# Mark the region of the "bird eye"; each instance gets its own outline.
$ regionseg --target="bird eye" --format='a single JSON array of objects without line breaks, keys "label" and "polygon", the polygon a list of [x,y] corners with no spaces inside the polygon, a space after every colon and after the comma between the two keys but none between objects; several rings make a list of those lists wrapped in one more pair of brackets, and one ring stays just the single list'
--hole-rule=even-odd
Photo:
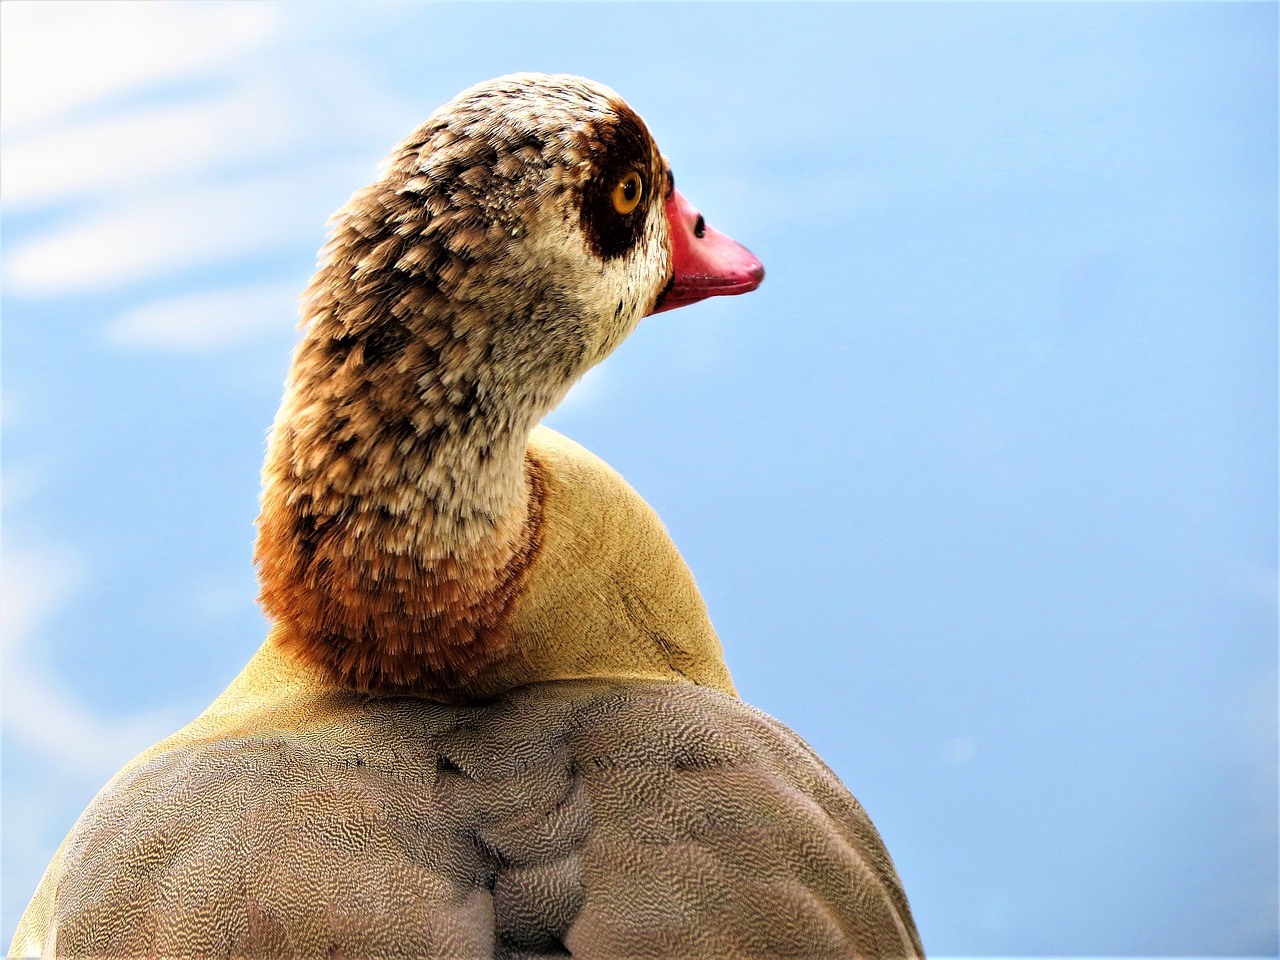
[{"label": "bird eye", "polygon": [[612,198],[614,208],[620,215],[628,215],[636,209],[643,195],[643,182],[638,172],[632,171],[624,176],[613,189]]}]

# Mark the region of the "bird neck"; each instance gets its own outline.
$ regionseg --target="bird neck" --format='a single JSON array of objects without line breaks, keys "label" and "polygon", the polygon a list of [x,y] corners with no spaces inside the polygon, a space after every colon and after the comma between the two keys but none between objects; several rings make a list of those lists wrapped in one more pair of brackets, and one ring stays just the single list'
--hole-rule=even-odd
[{"label": "bird neck", "polygon": [[367,341],[342,345],[319,325],[312,328],[299,348],[268,449],[256,554],[264,609],[275,622],[274,642],[345,687],[374,691],[447,695],[505,655],[510,611],[540,544],[542,484],[537,461],[525,456],[529,430],[556,398],[506,391],[480,367],[383,364]]}]

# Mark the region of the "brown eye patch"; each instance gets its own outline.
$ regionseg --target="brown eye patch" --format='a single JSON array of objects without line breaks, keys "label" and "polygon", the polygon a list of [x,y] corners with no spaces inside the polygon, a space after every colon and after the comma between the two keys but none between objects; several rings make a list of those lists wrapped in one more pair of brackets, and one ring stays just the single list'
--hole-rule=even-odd
[{"label": "brown eye patch", "polygon": [[[652,140],[640,118],[624,105],[619,104],[614,119],[598,123],[594,132],[598,147],[594,169],[583,189],[581,212],[582,228],[594,253],[602,259],[609,260],[622,256],[633,248],[642,235],[647,211],[654,193]],[[634,189],[636,203],[618,203],[619,195],[629,199]],[[631,177],[639,177],[637,185]]]}]

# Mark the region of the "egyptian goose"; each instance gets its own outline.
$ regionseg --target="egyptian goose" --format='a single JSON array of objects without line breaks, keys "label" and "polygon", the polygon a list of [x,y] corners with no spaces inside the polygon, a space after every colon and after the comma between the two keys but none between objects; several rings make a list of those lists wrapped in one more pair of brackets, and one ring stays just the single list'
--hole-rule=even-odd
[{"label": "egyptian goose", "polygon": [[537,424],[586,370],[610,353],[646,315],[713,296],[754,290],[764,270],[748,251],[711,229],[680,194],[644,123],[612,90],[578,77],[519,74],[474,86],[444,106],[391,154],[384,175],[341,209],[304,302],[304,327],[267,453],[257,549],[263,604],[274,625],[265,644],[227,691],[191,724],[133,761],[100,792],[61,846],[20,924],[10,954],[77,957],[648,958],[920,956],[920,941],[891,859],[863,809],[800,738],[738,699],[695,582],[656,515],[616,472],[584,449]]}]

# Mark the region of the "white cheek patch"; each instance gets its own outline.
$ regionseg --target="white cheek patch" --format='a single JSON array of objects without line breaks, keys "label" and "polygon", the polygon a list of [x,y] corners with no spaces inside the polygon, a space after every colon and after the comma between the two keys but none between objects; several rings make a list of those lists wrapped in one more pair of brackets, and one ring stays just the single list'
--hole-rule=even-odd
[{"label": "white cheek patch", "polygon": [[594,309],[600,311],[600,335],[593,364],[601,361],[610,353],[632,332],[643,317],[649,313],[666,284],[670,272],[666,220],[662,205],[651,204],[642,238],[627,255],[601,265]]},{"label": "white cheek patch", "polygon": [[622,256],[605,260],[594,253],[578,222],[577,212],[561,206],[559,213],[545,207],[540,212],[541,224],[530,228],[529,239],[538,238],[528,252],[531,261],[539,265],[539,272],[556,277],[559,299],[595,334],[579,375],[608,356],[623,341],[651,309],[670,277],[668,225],[661,203],[650,204],[642,235],[632,249]]}]

